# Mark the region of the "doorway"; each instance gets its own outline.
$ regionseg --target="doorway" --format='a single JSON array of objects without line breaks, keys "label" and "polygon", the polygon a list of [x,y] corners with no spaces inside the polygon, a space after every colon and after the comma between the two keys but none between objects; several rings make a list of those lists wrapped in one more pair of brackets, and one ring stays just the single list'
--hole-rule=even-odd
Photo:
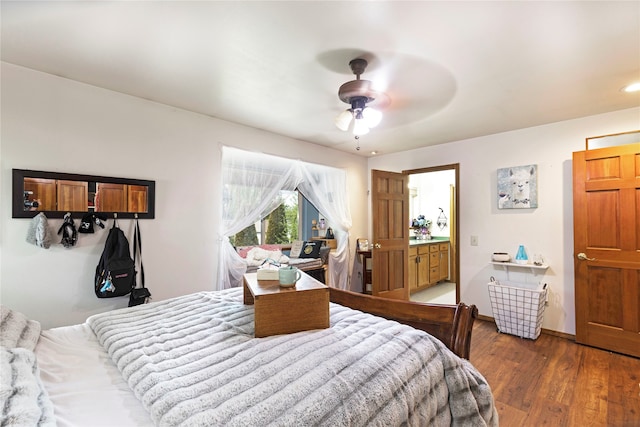
[{"label": "doorway", "polygon": [[[409,177],[409,212],[411,220],[421,215],[431,222],[430,231],[431,240],[415,239],[421,236],[411,236],[410,246],[416,245],[427,248],[423,244],[433,245],[437,243],[440,247],[448,242],[448,259],[440,258],[438,267],[442,270],[448,268],[448,272],[441,271],[439,275],[440,279],[435,282],[431,281],[416,288],[410,290],[410,300],[438,304],[456,304],[460,301],[459,288],[459,244],[458,240],[459,230],[458,196],[459,192],[459,163],[404,171]],[[410,253],[409,263],[416,262]],[[422,258],[418,253],[418,261]]]}]

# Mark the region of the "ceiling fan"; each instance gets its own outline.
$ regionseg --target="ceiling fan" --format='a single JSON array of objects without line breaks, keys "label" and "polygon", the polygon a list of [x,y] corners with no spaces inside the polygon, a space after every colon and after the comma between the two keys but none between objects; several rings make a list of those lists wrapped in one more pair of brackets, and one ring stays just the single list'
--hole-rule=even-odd
[{"label": "ceiling fan", "polygon": [[351,130],[356,139],[368,133],[370,129],[378,125],[382,118],[382,112],[369,104],[376,106],[386,106],[389,102],[389,98],[385,93],[374,90],[372,82],[368,80],[362,80],[360,77],[364,72],[368,64],[367,60],[360,58],[356,58],[349,62],[352,72],[356,75],[356,79],[343,84],[339,87],[338,94],[340,100],[350,105],[350,107],[338,115],[335,120],[336,126],[343,131],[347,131]]}]

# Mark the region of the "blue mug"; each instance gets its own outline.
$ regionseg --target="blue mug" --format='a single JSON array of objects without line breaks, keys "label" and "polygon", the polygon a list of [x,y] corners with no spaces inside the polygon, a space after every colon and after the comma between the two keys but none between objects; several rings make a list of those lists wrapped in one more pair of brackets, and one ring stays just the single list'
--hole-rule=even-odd
[{"label": "blue mug", "polygon": [[301,272],[297,268],[290,266],[286,266],[288,267],[283,267],[279,268],[279,282],[281,286],[289,286],[287,287],[295,286],[296,282],[301,278]]}]

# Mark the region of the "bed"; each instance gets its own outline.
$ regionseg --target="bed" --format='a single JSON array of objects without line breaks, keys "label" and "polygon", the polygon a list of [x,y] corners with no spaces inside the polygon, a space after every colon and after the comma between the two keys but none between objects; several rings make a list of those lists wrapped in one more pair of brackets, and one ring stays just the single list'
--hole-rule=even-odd
[{"label": "bed", "polygon": [[[262,338],[253,338],[253,306],[243,304],[242,287],[222,291],[198,293],[91,316],[83,324],[40,331],[39,324],[3,307],[2,318],[2,386],[0,393],[3,425],[113,426],[196,425],[209,426],[406,425],[425,426],[466,425],[470,426],[499,425],[491,389],[480,373],[464,358],[468,353],[475,308],[464,306],[438,306],[387,300],[330,288],[330,328]],[[391,303],[391,310],[382,310],[384,302]],[[365,312],[365,308],[388,319]]]}]

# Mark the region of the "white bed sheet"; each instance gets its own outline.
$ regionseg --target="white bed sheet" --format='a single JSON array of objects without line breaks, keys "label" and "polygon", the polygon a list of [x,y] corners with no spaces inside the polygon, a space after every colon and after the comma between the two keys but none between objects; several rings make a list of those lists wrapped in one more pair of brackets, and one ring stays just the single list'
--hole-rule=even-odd
[{"label": "white bed sheet", "polygon": [[35,349],[43,383],[53,403],[56,420],[59,427],[101,427],[150,426],[154,425],[147,412],[131,390],[110,357],[99,343],[89,325],[85,324],[56,328],[43,331]]}]

